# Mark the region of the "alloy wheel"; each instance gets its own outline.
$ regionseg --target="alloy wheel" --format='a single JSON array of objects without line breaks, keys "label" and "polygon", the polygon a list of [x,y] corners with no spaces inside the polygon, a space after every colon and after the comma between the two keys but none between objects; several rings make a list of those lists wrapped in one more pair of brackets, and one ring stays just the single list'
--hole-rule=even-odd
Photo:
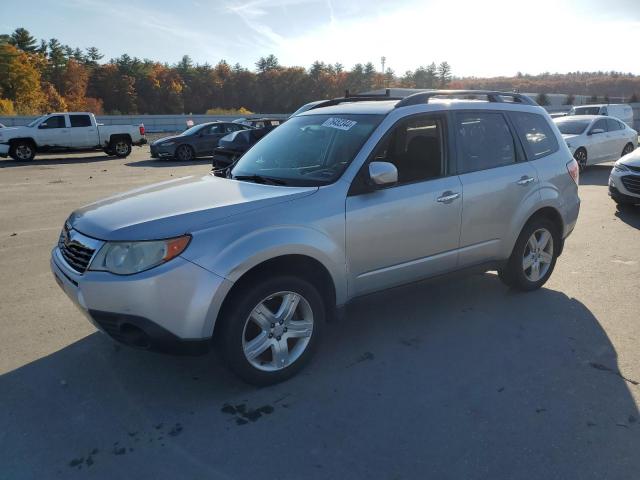
[{"label": "alloy wheel", "polygon": [[314,325],[313,312],[309,302],[299,293],[288,291],[282,291],[269,296],[255,306],[246,320],[243,332],[242,344],[245,357],[252,366],[260,370],[272,372],[284,369],[299,359],[306,349],[313,333]]},{"label": "alloy wheel", "polygon": [[32,157],[33,153],[32,149],[29,145],[25,144],[21,144],[16,148],[15,153],[19,160],[24,160],[22,161],[28,160]]},{"label": "alloy wheel", "polygon": [[578,163],[579,167],[579,168],[582,172],[587,166],[587,153],[585,150],[581,149],[577,151],[576,152],[574,156],[574,157]]},{"label": "alloy wheel", "polygon": [[547,274],[553,260],[554,247],[552,234],[545,228],[539,228],[533,232],[525,246],[522,262],[522,267],[526,278],[532,282],[537,282]]},{"label": "alloy wheel", "polygon": [[124,155],[128,153],[128,144],[124,141],[118,141],[115,146],[115,151],[117,155]]}]

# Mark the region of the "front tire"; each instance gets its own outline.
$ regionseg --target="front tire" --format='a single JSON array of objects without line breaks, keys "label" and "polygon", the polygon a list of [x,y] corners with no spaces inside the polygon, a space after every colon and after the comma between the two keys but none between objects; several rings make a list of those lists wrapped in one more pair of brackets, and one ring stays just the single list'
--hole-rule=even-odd
[{"label": "front tire", "polygon": [[268,278],[258,278],[241,287],[233,293],[221,316],[219,328],[216,332],[217,349],[230,370],[248,383],[260,386],[269,385],[284,381],[300,371],[310,359],[316,349],[321,336],[325,321],[325,304],[317,288],[306,280],[293,276],[282,276]]},{"label": "front tire", "polygon": [[176,150],[174,156],[176,160],[183,162],[191,161],[195,157],[194,152],[192,148],[188,145],[180,145]]},{"label": "front tire", "polygon": [[580,147],[575,151],[574,156],[574,157],[578,164],[580,172],[582,172],[587,168],[587,164],[588,156],[586,149],[582,147]]},{"label": "front tire", "polygon": [[14,160],[19,161],[31,161],[34,159],[36,151],[34,144],[28,141],[18,141],[11,146],[9,154]]},{"label": "front tire", "polygon": [[524,291],[529,291],[538,289],[543,286],[552,274],[560,247],[560,234],[555,224],[546,218],[533,218],[523,229],[517,240],[511,255],[505,267],[498,272],[502,281],[509,286]]},{"label": "front tire", "polygon": [[109,151],[111,151],[119,158],[124,158],[128,157],[131,153],[132,149],[131,141],[124,138],[120,138],[112,141],[110,146]]}]

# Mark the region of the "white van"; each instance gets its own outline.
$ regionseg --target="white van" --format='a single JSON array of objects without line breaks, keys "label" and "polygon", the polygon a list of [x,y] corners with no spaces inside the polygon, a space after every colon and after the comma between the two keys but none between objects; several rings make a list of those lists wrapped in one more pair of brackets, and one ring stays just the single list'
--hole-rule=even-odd
[{"label": "white van", "polygon": [[569,115],[602,115],[614,117],[626,123],[629,127],[634,128],[633,121],[634,119],[633,110],[631,106],[627,104],[597,104],[593,105],[574,106],[569,113]]}]

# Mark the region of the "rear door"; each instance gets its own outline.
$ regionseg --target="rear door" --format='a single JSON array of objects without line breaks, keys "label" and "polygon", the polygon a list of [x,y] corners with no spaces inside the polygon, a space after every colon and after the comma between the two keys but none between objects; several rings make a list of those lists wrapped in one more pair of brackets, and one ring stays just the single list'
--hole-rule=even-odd
[{"label": "rear door", "polygon": [[624,148],[629,141],[624,124],[620,121],[613,118],[607,119],[608,133],[610,137],[612,149],[610,160],[617,160],[621,155]]},{"label": "rear door", "polygon": [[525,203],[534,201],[540,197],[537,190],[538,178],[536,170],[524,157],[524,153],[505,114],[500,112],[476,111],[459,111],[454,114],[454,130],[456,138],[457,166],[464,193],[460,239],[459,266],[468,266],[505,257],[505,241],[511,238],[514,220]]},{"label": "rear door", "polygon": [[98,134],[96,126],[92,124],[90,115],[86,114],[69,114],[70,126],[71,145],[75,149],[79,149],[95,147],[99,144]]},{"label": "rear door", "polygon": [[449,168],[445,115],[417,115],[396,124],[375,149],[370,161],[383,161],[392,163],[398,168],[398,184],[372,191],[358,188],[368,167],[368,161],[356,178],[346,201],[346,240],[351,294],[358,295],[423,278],[454,269],[456,265],[462,200],[460,180]]},{"label": "rear door", "polygon": [[36,138],[39,147],[53,147],[66,148],[71,147],[71,142],[70,129],[68,126],[68,122],[67,115],[61,114],[57,115],[52,115],[39,125],[37,129]]}]

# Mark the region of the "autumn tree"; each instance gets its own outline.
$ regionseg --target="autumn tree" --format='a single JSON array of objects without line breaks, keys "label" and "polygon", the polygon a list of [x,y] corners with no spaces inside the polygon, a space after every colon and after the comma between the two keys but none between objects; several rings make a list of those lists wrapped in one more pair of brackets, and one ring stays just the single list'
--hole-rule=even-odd
[{"label": "autumn tree", "polygon": [[17,114],[24,115],[36,114],[42,111],[44,98],[40,83],[41,77],[40,73],[34,66],[28,54],[9,44],[1,44],[0,49],[0,91],[5,99],[11,100]]}]

